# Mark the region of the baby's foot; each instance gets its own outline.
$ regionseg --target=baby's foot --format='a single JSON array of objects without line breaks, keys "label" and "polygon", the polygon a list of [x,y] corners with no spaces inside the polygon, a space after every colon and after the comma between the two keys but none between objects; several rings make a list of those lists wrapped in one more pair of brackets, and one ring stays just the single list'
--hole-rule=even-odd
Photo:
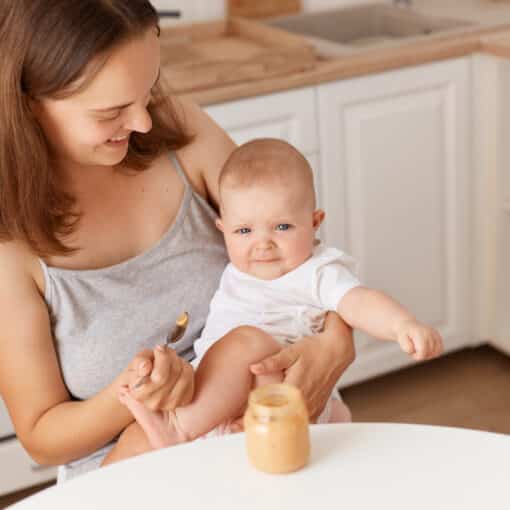
[{"label": "baby's foot", "polygon": [[167,411],[153,411],[149,409],[143,404],[135,399],[132,395],[128,387],[124,385],[119,392],[119,401],[129,409],[146,434],[150,444],[154,448],[161,448],[174,445],[184,441],[183,435],[177,425],[175,414]]}]

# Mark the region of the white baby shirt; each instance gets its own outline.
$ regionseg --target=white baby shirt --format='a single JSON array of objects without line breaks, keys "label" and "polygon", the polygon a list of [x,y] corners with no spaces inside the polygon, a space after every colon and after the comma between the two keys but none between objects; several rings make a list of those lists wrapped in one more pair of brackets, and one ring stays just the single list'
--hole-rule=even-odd
[{"label": "white baby shirt", "polygon": [[355,274],[355,263],[353,258],[337,249],[318,245],[309,259],[292,271],[274,280],[259,279],[240,271],[230,263],[224,271],[218,288],[211,302],[209,313],[202,335],[193,345],[197,357],[192,364],[196,366],[205,353],[216,341],[235,328],[244,325],[255,326],[265,331],[281,343],[291,343],[305,336],[317,333],[322,330],[325,316],[328,311],[336,311],[339,302],[348,291],[361,284]]}]

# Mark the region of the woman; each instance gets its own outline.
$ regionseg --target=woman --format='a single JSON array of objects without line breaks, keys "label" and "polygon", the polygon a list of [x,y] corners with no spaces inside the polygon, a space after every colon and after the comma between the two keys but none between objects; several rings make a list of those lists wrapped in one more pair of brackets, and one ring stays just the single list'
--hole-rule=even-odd
[{"label": "woman", "polygon": [[[0,392],[9,409],[18,437],[31,456],[41,464],[61,464],[60,481],[97,467],[120,434],[116,451],[125,457],[147,449],[146,439],[128,411],[118,401],[117,394],[133,370],[149,379],[137,389],[136,398],[153,409],[187,404],[193,396],[192,345],[203,325],[211,298],[226,262],[222,238],[214,226],[218,172],[235,146],[228,136],[194,105],[165,97],[159,82],[160,63],[157,15],[148,0],[5,0],[0,17],[0,283]],[[354,358],[351,334],[338,317],[332,316],[322,334],[304,340],[263,361],[263,370],[286,370],[286,380],[301,387],[313,417],[320,413],[336,380]],[[172,349],[157,347],[184,309],[191,315],[187,333]]]}]

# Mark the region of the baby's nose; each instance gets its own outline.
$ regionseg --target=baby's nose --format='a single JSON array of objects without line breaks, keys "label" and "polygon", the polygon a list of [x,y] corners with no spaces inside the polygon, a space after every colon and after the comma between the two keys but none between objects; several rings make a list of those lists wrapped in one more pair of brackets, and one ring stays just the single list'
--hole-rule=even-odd
[{"label": "baby's nose", "polygon": [[267,251],[273,248],[274,244],[272,240],[270,239],[261,239],[257,244],[257,250],[262,251]]}]

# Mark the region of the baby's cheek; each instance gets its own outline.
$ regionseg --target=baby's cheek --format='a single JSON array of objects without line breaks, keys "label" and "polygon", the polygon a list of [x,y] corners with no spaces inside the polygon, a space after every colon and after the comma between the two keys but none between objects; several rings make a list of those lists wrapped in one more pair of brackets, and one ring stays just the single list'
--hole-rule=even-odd
[{"label": "baby's cheek", "polygon": [[239,268],[240,265],[245,266],[249,260],[247,251],[241,246],[234,242],[227,242],[227,251],[231,262]]},{"label": "baby's cheek", "polygon": [[293,242],[288,248],[288,252],[290,256],[289,259],[292,260],[294,266],[296,267],[304,262],[312,255],[314,246],[313,238],[308,237],[304,238],[300,237]]}]

